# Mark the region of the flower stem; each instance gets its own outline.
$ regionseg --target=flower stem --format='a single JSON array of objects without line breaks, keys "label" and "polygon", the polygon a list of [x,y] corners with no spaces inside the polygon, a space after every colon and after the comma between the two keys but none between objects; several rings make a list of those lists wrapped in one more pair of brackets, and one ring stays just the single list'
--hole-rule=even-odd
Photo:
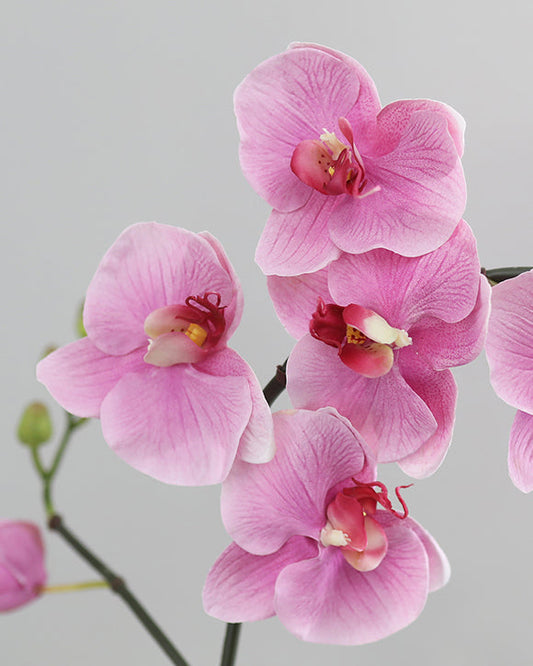
[{"label": "flower stem", "polygon": [[53,593],[77,591],[81,590],[101,588],[109,588],[109,584],[107,581],[97,580],[71,584],[63,584],[43,587],[41,591],[44,593]]},{"label": "flower stem", "polygon": [[[221,666],[234,666],[240,633],[241,623],[227,623],[225,637],[221,662]],[[263,390],[263,394],[270,407],[286,387],[286,374],[287,358],[282,365],[277,366],[276,373],[274,377],[269,381]]]},{"label": "flower stem", "polygon": [[181,666],[188,666],[186,661],[129,589],[124,580],[110,569],[75,536],[64,524],[60,516],[55,514],[49,518],[49,527],[61,535],[68,544],[105,579],[113,592],[120,596],[169,658],[174,665]]},{"label": "flower stem", "polygon": [[498,283],[502,282],[508,279],[511,279],[525,272],[532,270],[532,267],[519,266],[521,267],[505,267],[493,269],[486,269],[482,268],[481,271],[491,282]]}]

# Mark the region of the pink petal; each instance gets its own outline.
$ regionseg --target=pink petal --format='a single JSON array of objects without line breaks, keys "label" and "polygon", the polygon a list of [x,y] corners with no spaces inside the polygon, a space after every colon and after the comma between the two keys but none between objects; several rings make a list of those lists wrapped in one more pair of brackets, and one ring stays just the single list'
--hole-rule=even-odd
[{"label": "pink petal", "polygon": [[327,282],[328,268],[316,272],[292,277],[268,276],[267,281],[269,292],[279,319],[291,336],[298,339],[309,333],[309,327],[312,315],[317,307],[318,299],[321,298],[326,304],[333,301],[328,289]]},{"label": "pink petal", "polygon": [[418,256],[434,250],[443,244],[451,235],[465,210],[466,190],[462,168],[454,143],[448,132],[446,120],[437,114],[419,110],[411,116],[408,126],[396,148],[384,155],[373,157],[363,156],[368,183],[366,187],[368,191],[377,186],[380,190],[362,198],[344,198],[331,215],[329,225],[331,239],[344,252],[359,253],[382,247],[405,256]]},{"label": "pink petal", "polygon": [[206,240],[215,252],[219,263],[228,275],[233,285],[234,297],[233,312],[227,313],[226,317],[226,331],[223,340],[230,339],[241,320],[244,303],[242,290],[239,279],[231,263],[228,258],[220,241],[213,236],[208,231],[198,232],[198,236]]},{"label": "pink petal", "polygon": [[154,223],[140,223],[127,228],[119,237],[104,256],[88,288],[84,312],[84,323],[89,336],[101,350],[111,354],[125,354],[146,343],[144,323],[147,316],[153,311],[168,305],[184,304],[187,297],[211,291],[221,294],[222,305],[227,305],[225,313],[228,327],[230,327],[238,309],[241,297],[235,286],[233,279],[221,265],[216,252],[209,241],[187,230]]},{"label": "pink petal", "polygon": [[516,408],[529,413],[533,411],[533,270],[492,287],[492,311],[490,315],[486,345],[486,352],[491,374],[491,382],[498,396]]},{"label": "pink petal", "polygon": [[433,415],[437,423],[437,430],[423,442],[415,452],[399,461],[399,465],[404,472],[415,478],[424,478],[434,473],[442,462],[448,450],[452,437],[455,420],[455,411],[457,399],[457,388],[452,373],[448,370],[436,371],[432,369],[418,357],[415,349],[406,349],[401,351],[400,364],[402,374],[408,384],[425,403]]},{"label": "pink petal", "polygon": [[314,191],[306,205],[290,213],[283,213],[275,210],[271,213],[257,247],[255,257],[256,262],[266,275],[274,275],[291,276],[318,271],[340,256],[340,251],[329,238],[326,229],[328,219],[337,202],[337,197],[326,196]]},{"label": "pink petal", "polygon": [[263,465],[252,466],[238,461],[223,486],[221,500],[221,513],[227,530],[237,543],[248,551],[260,555],[273,553],[293,535],[307,536],[317,539],[326,523],[326,505],[333,499],[336,485],[364,469],[366,461],[360,438],[347,422],[330,409],[316,412],[299,411],[274,413],[274,427],[277,449],[274,459]]},{"label": "pink petal", "polygon": [[420,540],[412,530],[396,522],[393,526],[385,524],[389,550],[380,565],[374,571],[358,572],[346,562],[341,551],[332,547],[323,550],[318,558],[310,559],[287,566],[280,574],[276,583],[275,609],[282,623],[299,638],[311,642],[346,645],[358,645],[379,640],[408,625],[420,614],[425,603],[428,591],[428,568],[426,552]]},{"label": "pink petal", "polygon": [[345,548],[341,549],[345,559],[355,570],[362,572],[367,572],[375,570],[381,563],[386,555],[388,548],[388,541],[384,528],[375,520],[369,516],[364,516],[364,526],[367,537],[367,543],[363,552],[359,552]]},{"label": "pink petal", "polygon": [[435,539],[416,521],[410,517],[404,520],[403,524],[413,530],[424,546],[428,558],[429,572],[429,592],[436,591],[445,585],[448,581],[450,577],[450,564],[445,554]]},{"label": "pink petal", "polygon": [[44,549],[39,529],[36,525],[26,522],[2,520],[0,524],[0,611],[12,610],[30,601],[39,595],[46,582],[47,575],[44,565]]},{"label": "pink petal", "polygon": [[[437,424],[430,410],[422,399],[408,384],[402,376],[396,362],[388,374],[376,379],[365,378],[344,365],[338,357],[337,350],[307,335],[297,343],[289,359],[287,370],[289,396],[296,407],[315,409],[328,405],[334,407],[352,422],[376,455],[378,462],[389,462],[396,461],[416,451],[436,430]],[[405,349],[395,353],[401,355]]]},{"label": "pink petal", "polygon": [[428,111],[443,117],[447,123],[447,129],[452,138],[459,157],[463,156],[465,122],[462,116],[451,107],[441,102],[423,99],[412,99],[410,100],[400,100],[392,103],[383,108],[378,115],[377,134],[375,148],[376,153],[383,154],[390,150],[390,146],[398,143],[408,127],[413,114],[422,111]]},{"label": "pink petal", "polygon": [[424,358],[428,365],[437,370],[459,366],[473,361],[480,353],[485,343],[490,307],[491,288],[486,278],[481,274],[477,301],[472,312],[459,322],[447,323],[432,317],[423,317],[409,330],[413,340],[413,348],[419,356]]},{"label": "pink petal", "polygon": [[86,337],[60,348],[44,358],[37,366],[37,379],[44,384],[57,402],[66,410],[81,417],[99,417],[101,404],[108,393],[125,374],[142,370],[146,367],[143,358],[147,345],[146,337],[142,349],[135,350],[123,356],[110,356],[101,351]]},{"label": "pink petal", "polygon": [[359,81],[359,91],[357,102],[346,116],[356,133],[356,141],[361,151],[365,148],[375,130],[376,118],[381,108],[377,90],[373,81],[362,65],[349,56],[343,53],[318,44],[308,43],[291,43],[289,49],[309,48],[324,52],[338,59],[351,68],[354,74]]},{"label": "pink petal", "polygon": [[205,485],[221,482],[227,475],[233,463],[242,434],[250,417],[251,401],[248,381],[243,377],[215,377],[196,370],[194,366],[185,364],[165,368],[147,367],[142,371],[125,375],[109,393],[102,404],[101,417],[104,438],[119,456],[135,469],[166,483],[185,485]]},{"label": "pink petal", "polygon": [[234,543],[229,546],[218,559],[210,571],[203,592],[203,601],[205,612],[225,622],[246,622],[265,619],[274,615],[274,591],[276,579],[281,571],[289,564],[316,556],[317,552],[317,542],[301,537],[293,537],[275,553],[261,556],[249,554]]},{"label": "pink petal", "polygon": [[232,349],[226,348],[210,355],[204,362],[196,366],[196,370],[218,377],[244,377],[248,383],[252,405],[252,411],[248,422],[240,440],[238,458],[250,463],[266,463],[274,457],[275,449],[272,415],[271,411],[264,397],[262,389],[254,372],[245,360]]},{"label": "pink petal", "polygon": [[508,460],[509,472],[512,481],[517,488],[525,493],[533,491],[533,416],[528,413],[518,411],[514,420],[510,435]]},{"label": "pink petal", "polygon": [[248,75],[235,91],[235,111],[241,139],[240,152],[241,166],[246,177],[257,192],[275,209],[285,212],[294,210],[305,204],[311,193],[311,189],[299,180],[291,171],[290,164],[293,152],[300,142],[307,139],[318,139],[324,128],[332,132],[338,131],[337,120],[348,113],[357,101],[359,90],[359,80],[353,69],[337,58],[314,48],[292,49],[263,62]]},{"label": "pink petal", "polygon": [[376,250],[358,255],[344,255],[329,267],[329,288],[334,299],[339,305],[358,304],[374,311],[386,319],[391,326],[407,330],[422,317],[433,316],[447,322],[457,322],[471,313],[478,298],[480,269],[473,232],[463,220],[457,227],[451,238],[438,249],[431,253],[420,257],[406,257],[384,250]]}]

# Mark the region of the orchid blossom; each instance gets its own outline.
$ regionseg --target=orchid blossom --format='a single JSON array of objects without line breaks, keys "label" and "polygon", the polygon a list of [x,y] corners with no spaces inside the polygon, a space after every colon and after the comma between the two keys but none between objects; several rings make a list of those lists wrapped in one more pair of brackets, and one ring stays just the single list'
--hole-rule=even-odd
[{"label": "orchid blossom", "polygon": [[39,528],[34,524],[20,521],[2,520],[0,524],[0,611],[5,611],[17,608],[33,600],[41,594],[46,582],[47,575],[44,564],[44,549]]},{"label": "orchid blossom", "polygon": [[279,317],[290,333],[299,340],[289,359],[287,370],[289,396],[296,407],[314,409],[329,405],[351,420],[370,446],[379,463],[398,461],[405,472],[418,478],[432,474],[443,460],[452,436],[457,390],[449,368],[470,362],[479,354],[483,346],[489,309],[490,288],[486,279],[481,275],[474,236],[463,220],[448,241],[437,250],[421,257],[409,258],[381,249],[358,255],[345,255],[317,273],[293,277],[270,276],[269,288]]},{"label": "orchid blossom", "polygon": [[208,233],[196,234],[186,230],[154,223],[140,223],[127,228],[104,256],[88,289],[84,311],[84,323],[88,336],[55,351],[38,364],[37,375],[60,404],[71,413],[84,417],[100,417],[105,440],[117,454],[133,467],[164,482],[183,485],[200,485],[218,483],[226,477],[236,457],[255,463],[268,461],[273,455],[271,414],[254,373],[243,359],[226,344],[241,319],[242,293],[235,274],[220,244]]},{"label": "orchid blossom", "polygon": [[492,310],[489,322],[486,346],[486,353],[491,372],[490,377],[492,385],[498,396],[514,407],[518,409],[510,434],[508,460],[510,477],[515,485],[524,492],[533,491],[533,270],[494,286],[492,290]]},{"label": "orchid blossom", "polygon": [[443,103],[422,99],[397,101],[382,108],[373,82],[361,65],[342,53],[313,44],[293,44],[287,51],[260,64],[242,82],[235,92],[235,110],[241,138],[240,156],[243,172],[253,187],[274,208],[258,245],[255,259],[266,274],[290,276],[317,271],[339,257],[341,252],[360,253],[376,248],[385,248],[406,256],[418,256],[436,249],[449,238],[460,220],[465,207],[466,191],[460,158],[463,150],[464,120],[452,109]]},{"label": "orchid blossom", "polygon": [[385,486],[375,481],[375,467],[358,432],[333,409],[326,408],[314,412],[303,410],[274,414],[277,454],[271,462],[257,467],[238,461],[223,486],[221,507],[224,523],[234,541],[219,558],[209,574],[204,590],[204,607],[208,613],[227,622],[253,621],[276,615],[289,630],[304,641],[356,645],[378,640],[406,626],[420,614],[429,593],[445,584],[449,575],[448,563],[439,546],[425,530],[407,515],[407,508],[397,488],[402,511],[393,508]]}]

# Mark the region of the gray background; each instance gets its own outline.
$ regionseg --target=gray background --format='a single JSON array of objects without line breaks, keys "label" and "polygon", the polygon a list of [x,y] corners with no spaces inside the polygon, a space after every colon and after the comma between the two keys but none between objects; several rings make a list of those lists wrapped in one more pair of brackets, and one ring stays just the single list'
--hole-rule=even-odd
[{"label": "gray background", "polygon": [[[464,163],[470,192],[466,217],[477,235],[482,263],[488,267],[532,263],[531,200],[532,165],[531,4],[523,2],[416,2],[300,1],[194,3],[154,1],[88,1],[4,2],[0,24],[2,233],[1,244],[2,366],[0,480],[0,516],[42,521],[39,487],[24,449],[15,443],[14,428],[21,406],[32,397],[47,399],[46,391],[34,380],[34,365],[45,344],[72,341],[74,313],[102,255],[122,229],[133,222],[150,219],[211,232],[222,241],[244,284],[246,312],[232,343],[265,383],[293,345],[274,316],[262,274],[253,262],[253,251],[269,209],[242,177],[237,158],[237,135],[232,109],[232,90],[251,68],[295,40],[319,42],[344,51],[361,61],[376,81],[383,104],[404,97],[434,97],[455,106],[467,119],[467,147]],[[469,665],[531,664],[533,575],[532,497],[521,494],[506,477],[506,441],[514,411],[492,395],[484,357],[455,373],[461,392],[452,450],[437,474],[407,492],[411,511],[440,541],[452,562],[453,578],[445,589],[432,595],[417,623],[378,644],[356,648],[316,646],[298,641],[274,619],[244,627],[239,664],[320,665],[325,663]],[[191,489],[166,486],[130,469],[106,447],[97,421],[75,437],[56,486],[56,503],[71,525],[110,565],[120,570],[193,665],[216,664],[225,626],[203,614],[200,593],[207,570],[228,541],[219,518],[218,487]],[[50,595],[23,609],[0,617],[0,661],[8,666],[118,664],[162,666],[168,662],[118,599],[104,590],[68,595]],[[46,534],[51,584],[92,578],[92,573],[56,536]],[[381,475],[392,483],[406,482],[395,466]]]}]

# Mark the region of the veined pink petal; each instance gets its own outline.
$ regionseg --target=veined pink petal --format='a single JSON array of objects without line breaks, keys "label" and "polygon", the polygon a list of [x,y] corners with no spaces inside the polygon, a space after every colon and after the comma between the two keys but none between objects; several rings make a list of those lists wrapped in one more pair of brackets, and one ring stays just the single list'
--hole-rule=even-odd
[{"label": "veined pink petal", "polygon": [[143,357],[147,347],[147,341],[145,336],[143,347],[123,356],[109,356],[98,349],[89,338],[85,337],[61,348],[46,356],[37,366],[37,379],[44,384],[57,402],[66,410],[81,417],[99,417],[101,404],[107,394],[125,374],[141,371],[146,367]]},{"label": "veined pink petal", "polygon": [[[302,410],[295,412],[279,412],[274,415],[274,427],[277,450],[274,459],[263,465],[251,465],[237,461],[223,485],[221,499],[221,512],[226,529],[237,543],[248,551],[260,555],[272,553],[279,548],[293,535],[308,536],[317,540],[326,521],[325,508],[336,492],[336,485],[363,470],[366,464],[365,453],[359,436],[345,419],[340,418],[332,409],[312,412]],[[302,439],[307,443],[301,446]]]},{"label": "veined pink petal", "polygon": [[418,110],[411,117],[407,128],[393,151],[378,157],[363,156],[369,191],[378,185],[380,190],[361,198],[344,197],[330,217],[329,228],[332,240],[344,252],[359,253],[382,247],[405,256],[418,256],[432,251],[441,246],[452,234],[465,209],[466,190],[462,168],[454,143],[448,132],[446,120],[434,113]]},{"label": "veined pink petal", "polygon": [[336,58],[351,68],[359,83],[359,91],[357,102],[348,113],[344,114],[352,126],[357,128],[357,135],[355,139],[358,145],[363,152],[370,142],[372,135],[375,130],[376,118],[381,108],[377,90],[373,81],[362,65],[348,55],[321,45],[312,43],[296,43],[289,44],[289,49],[309,48],[326,53]]},{"label": "veined pink petal", "polygon": [[399,465],[404,472],[415,478],[424,478],[434,473],[443,461],[451,442],[455,420],[455,411],[457,399],[457,389],[455,381],[450,370],[435,371],[418,356],[415,349],[403,349],[399,359],[402,375],[408,384],[425,403],[433,415],[437,423],[437,430],[423,442],[419,448],[410,455],[400,460]]},{"label": "veined pink petal", "polygon": [[292,277],[268,276],[267,281],[269,292],[277,314],[281,322],[291,336],[298,339],[309,333],[310,320],[317,307],[318,299],[322,298],[325,303],[331,303],[332,299],[327,284],[328,268],[316,272]]},{"label": "veined pink petal", "polygon": [[286,51],[263,62],[250,73],[236,89],[234,100],[238,126],[241,137],[240,158],[243,171],[252,186],[274,209],[285,212],[292,211],[304,205],[312,191],[291,172],[290,165],[293,151],[300,142],[307,139],[317,139],[325,127],[330,132],[338,131],[337,121],[339,117],[346,116],[355,104],[359,94],[359,80],[353,69],[338,58],[314,48],[299,48]]},{"label": "veined pink petal", "polygon": [[469,315],[475,306],[479,290],[479,263],[474,235],[466,222],[461,221],[450,239],[435,251],[420,257],[405,257],[383,249],[372,251],[357,255],[344,255],[330,266],[328,277],[330,290],[335,302],[341,305],[356,303],[374,311],[386,319],[391,326],[407,330],[422,317],[432,316],[447,322],[457,322]]},{"label": "veined pink petal", "polygon": [[144,323],[150,313],[165,306],[185,303],[186,298],[210,291],[220,293],[222,305],[228,305],[225,312],[227,325],[231,326],[240,302],[232,277],[220,263],[217,254],[210,241],[184,229],[153,223],[140,223],[127,228],[119,237],[104,256],[88,288],[84,311],[84,322],[88,335],[96,346],[106,353],[116,355],[125,354],[145,344],[146,338]]},{"label": "veined pink petal", "polygon": [[326,230],[328,218],[338,202],[336,197],[326,196],[313,191],[306,206],[285,214],[276,210],[271,213],[256,249],[255,260],[266,275],[274,275],[291,276],[320,270],[340,255],[340,251],[330,239]]},{"label": "veined pink petal", "polygon": [[36,598],[41,592],[46,582],[47,575],[44,565],[44,549],[39,529],[36,525],[27,522],[3,520],[0,523],[0,611],[12,610]]},{"label": "veined pink petal", "polygon": [[227,273],[233,285],[234,293],[234,300],[226,315],[226,330],[222,340],[226,341],[230,339],[241,320],[244,303],[242,288],[238,277],[231,263],[230,262],[220,241],[207,231],[198,232],[198,235],[207,241],[211,246],[215,252],[219,262],[222,267]]},{"label": "veined pink petal", "polygon": [[491,374],[491,382],[498,396],[511,405],[522,411],[533,414],[533,270],[503,282],[492,288],[492,309],[489,322],[486,345],[486,352]]},{"label": "veined pink petal", "polygon": [[385,531],[378,521],[369,516],[364,516],[364,527],[367,538],[367,542],[366,546],[362,552],[345,548],[341,549],[346,560],[355,570],[362,572],[367,572],[375,570],[381,563],[386,555],[388,547],[388,540]]},{"label": "veined pink petal", "polygon": [[491,288],[486,278],[481,274],[477,301],[472,312],[459,322],[447,323],[432,317],[423,317],[409,330],[414,342],[413,349],[429,365],[436,370],[463,365],[472,361],[479,355],[485,343],[490,307]]},{"label": "veined pink petal", "polygon": [[[391,462],[401,459],[417,450],[437,429],[435,418],[422,398],[408,385],[395,363],[388,374],[375,379],[368,379],[358,374],[343,364],[338,357],[336,349],[328,346],[308,335],[302,338],[296,345],[289,358],[287,370],[289,396],[296,407],[315,409],[328,405],[332,406],[349,419],[361,434],[380,462]],[[396,352],[401,355],[405,349]]]},{"label": "veined pink petal", "polygon": [[383,512],[378,512],[385,527],[388,540],[388,551],[380,565],[374,571],[362,572],[356,571],[344,558],[340,550],[332,547],[322,550],[320,557],[295,563],[284,568],[276,582],[275,610],[283,624],[293,633],[302,639],[310,642],[347,645],[358,645],[378,640],[406,626],[420,614],[425,603],[428,591],[427,556],[421,541],[413,531],[397,521],[392,525],[380,516]]},{"label": "veined pink petal", "polygon": [[448,581],[450,577],[450,564],[445,554],[435,539],[416,521],[412,517],[407,517],[403,524],[413,530],[424,546],[428,558],[429,570],[429,592],[436,591],[445,585]]},{"label": "veined pink petal", "polygon": [[533,415],[520,411],[518,411],[514,420],[510,435],[508,460],[509,472],[511,479],[516,487],[523,492],[527,493],[533,491]]},{"label": "veined pink petal", "polygon": [[203,601],[205,612],[225,622],[245,622],[259,620],[274,616],[274,592],[276,579],[283,568],[296,561],[305,560],[316,556],[318,550],[317,543],[304,537],[293,537],[274,554],[261,556],[249,554],[234,543],[229,546],[217,560],[208,575],[203,592]]},{"label": "veined pink petal", "polygon": [[119,456],[134,468],[166,483],[185,485],[207,485],[221,482],[227,475],[234,460],[242,434],[249,420],[252,408],[249,385],[245,377],[216,377],[197,371],[193,365],[184,364],[165,368],[145,366],[144,371],[126,374],[109,393],[102,404],[101,417],[104,438]]},{"label": "veined pink petal", "polygon": [[248,383],[252,407],[250,418],[241,437],[237,457],[248,463],[266,463],[274,457],[275,449],[272,415],[270,408],[265,399],[257,377],[249,365],[238,353],[231,349],[226,348],[207,357],[204,362],[196,366],[196,370],[218,377],[244,377]]},{"label": "veined pink petal", "polygon": [[447,123],[447,129],[452,138],[459,158],[463,155],[465,122],[463,117],[453,108],[441,102],[424,99],[413,99],[409,100],[400,100],[389,104],[380,111],[377,119],[376,140],[374,147],[374,154],[385,154],[398,144],[403,134],[407,129],[413,114],[422,111],[434,113],[443,117]]}]

